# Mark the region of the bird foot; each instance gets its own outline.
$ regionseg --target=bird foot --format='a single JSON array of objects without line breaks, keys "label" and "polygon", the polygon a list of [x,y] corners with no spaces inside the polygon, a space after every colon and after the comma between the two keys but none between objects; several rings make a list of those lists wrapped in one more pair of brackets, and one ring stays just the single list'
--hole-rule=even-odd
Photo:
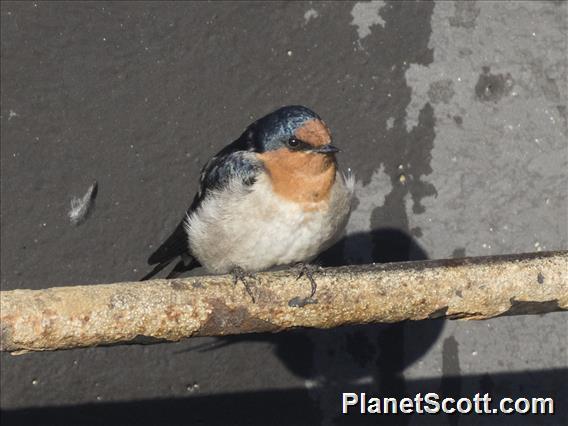
[{"label": "bird foot", "polygon": [[253,303],[256,303],[256,300],[251,290],[250,284],[249,284],[248,280],[253,280],[257,282],[259,281],[258,277],[253,273],[248,272],[238,266],[233,269],[232,273],[233,277],[233,281],[235,285],[238,281],[242,282],[246,291],[251,298]]},{"label": "bird foot", "polygon": [[301,262],[295,265],[295,269],[298,270],[298,275],[297,280],[305,276],[310,283],[311,287],[311,291],[310,296],[302,300],[303,301],[298,305],[302,305],[317,303],[317,301],[314,297],[317,290],[317,284],[314,278],[314,274],[321,271],[323,269],[318,265],[301,263]]}]

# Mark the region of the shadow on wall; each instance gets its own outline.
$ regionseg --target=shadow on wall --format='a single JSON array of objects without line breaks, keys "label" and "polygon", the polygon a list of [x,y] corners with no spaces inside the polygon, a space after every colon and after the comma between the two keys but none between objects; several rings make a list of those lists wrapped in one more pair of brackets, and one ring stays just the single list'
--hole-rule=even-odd
[{"label": "shadow on wall", "polygon": [[[403,374],[404,369],[425,354],[441,333],[445,322],[436,320],[422,322],[387,324],[372,324],[342,327],[329,330],[299,330],[293,333],[267,336],[236,336],[236,340],[245,339],[269,339],[274,345],[276,354],[292,372],[306,379],[309,386],[314,386],[309,395],[316,403],[313,409],[337,413],[339,394],[346,391],[356,392],[361,389],[368,389],[371,393],[403,397],[409,392]],[[321,256],[320,263],[324,266],[338,266],[346,264],[345,259],[371,259],[376,263],[380,263],[428,259],[426,253],[413,238],[398,229],[382,228],[366,233],[358,233],[347,236]],[[394,417],[383,420],[383,424],[407,424],[409,418]],[[368,253],[357,253],[369,248],[365,241],[373,241],[371,257]]]}]

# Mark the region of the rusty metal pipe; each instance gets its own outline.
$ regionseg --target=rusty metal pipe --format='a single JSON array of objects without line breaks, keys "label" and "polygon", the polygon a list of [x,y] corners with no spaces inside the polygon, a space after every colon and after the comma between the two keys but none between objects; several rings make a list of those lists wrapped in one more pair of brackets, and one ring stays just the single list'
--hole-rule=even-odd
[{"label": "rusty metal pipe", "polygon": [[258,273],[258,280],[249,282],[257,302],[254,303],[241,284],[234,284],[231,276],[203,276],[169,280],[61,287],[39,290],[16,290],[0,292],[1,350],[16,353],[94,346],[133,341],[141,335],[157,341],[174,341],[193,336],[213,336],[257,332],[273,332],[299,327],[331,328],[346,324],[383,323],[444,317],[451,319],[485,319],[503,315],[538,314],[568,309],[568,251],[516,255],[327,268],[315,275],[318,287],[314,300],[309,300],[310,286],[306,278],[297,279],[295,271],[282,271]]}]

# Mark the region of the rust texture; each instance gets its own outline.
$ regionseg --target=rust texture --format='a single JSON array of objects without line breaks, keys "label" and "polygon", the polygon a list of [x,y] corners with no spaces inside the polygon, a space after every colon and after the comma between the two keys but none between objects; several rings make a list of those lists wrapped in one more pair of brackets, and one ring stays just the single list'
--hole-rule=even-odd
[{"label": "rust texture", "polygon": [[233,283],[232,277],[226,275],[193,277],[181,279],[51,288],[43,290],[16,290],[0,292],[0,350],[18,353],[112,344],[136,341],[174,341],[193,336],[213,336],[257,332],[273,332],[298,327],[330,328],[346,324],[430,319],[443,317],[453,319],[486,319],[504,315],[539,314],[568,309],[568,251],[519,255],[329,268],[315,275],[318,285],[315,303],[296,303],[307,298],[310,292],[310,283],[304,278],[298,279],[294,271],[261,272],[250,284],[256,299],[254,304],[242,285]]}]

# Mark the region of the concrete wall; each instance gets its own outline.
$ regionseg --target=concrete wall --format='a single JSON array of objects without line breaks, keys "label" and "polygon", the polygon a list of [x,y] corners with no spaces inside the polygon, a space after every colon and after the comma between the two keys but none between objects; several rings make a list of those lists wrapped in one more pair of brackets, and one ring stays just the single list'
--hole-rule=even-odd
[{"label": "concrete wall", "polygon": [[[567,249],[567,3],[558,1],[370,2],[83,3],[1,2],[1,184],[1,280],[2,290],[135,280],[147,272],[146,258],[177,223],[194,194],[201,165],[213,154],[236,137],[250,121],[284,104],[305,104],[318,112],[329,124],[342,153],[339,161],[357,175],[357,203],[343,241],[323,257],[327,264],[455,257]],[[103,424],[319,424],[378,423],[376,417],[340,416],[340,392],[362,390],[388,397],[433,391],[452,396],[489,392],[493,396],[554,396],[560,413],[535,420],[540,424],[558,424],[567,420],[567,339],[565,313],[468,323],[442,321],[349,327],[331,331],[302,330],[284,334],[202,339],[150,346],[136,345],[1,357],[1,403],[4,419],[10,423]],[[100,185],[95,210],[81,226],[69,222],[70,199],[83,195],[94,178]],[[493,417],[381,417],[380,421],[395,424],[495,424]],[[535,417],[515,416],[515,424],[534,424]]]}]

